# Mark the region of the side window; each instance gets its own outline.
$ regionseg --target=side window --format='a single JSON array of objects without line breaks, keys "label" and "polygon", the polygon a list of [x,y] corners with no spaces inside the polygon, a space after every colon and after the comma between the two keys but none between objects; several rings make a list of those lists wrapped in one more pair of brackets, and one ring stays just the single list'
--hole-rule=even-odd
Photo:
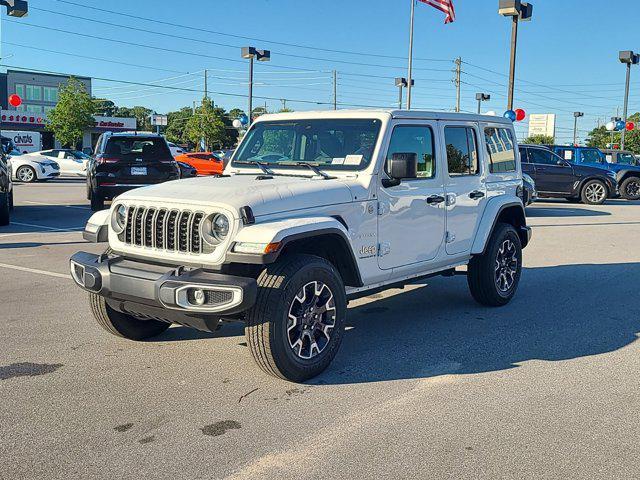
[{"label": "side window", "polygon": [[554,157],[551,151],[540,149],[530,149],[529,154],[531,163],[551,165],[556,163],[556,157]]},{"label": "side window", "polygon": [[519,151],[522,163],[531,163],[529,159],[528,152],[529,149],[523,148],[519,148]]},{"label": "side window", "polygon": [[577,160],[574,155],[574,151],[571,149],[558,149],[556,153],[560,156],[565,160],[570,161],[577,161]]},{"label": "side window", "polygon": [[392,157],[394,153],[416,153],[418,162],[418,178],[430,179],[435,177],[436,173],[433,140],[433,132],[431,128],[427,126],[396,126],[393,130],[386,158],[388,162]]},{"label": "side window", "polygon": [[516,171],[515,143],[510,130],[503,128],[490,127],[485,129],[485,139],[487,150],[489,157],[489,169],[491,173],[499,173],[512,172]]},{"label": "side window", "polygon": [[474,129],[467,127],[444,127],[449,176],[472,175],[476,175],[479,173],[478,156]]}]

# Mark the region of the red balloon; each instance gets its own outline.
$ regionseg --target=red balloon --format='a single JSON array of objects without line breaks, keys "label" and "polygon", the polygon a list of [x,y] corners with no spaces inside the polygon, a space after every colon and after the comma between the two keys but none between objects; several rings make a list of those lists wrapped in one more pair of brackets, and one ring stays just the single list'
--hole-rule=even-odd
[{"label": "red balloon", "polygon": [[626,125],[626,130],[631,131],[635,129],[635,124],[632,122],[627,122]]},{"label": "red balloon", "polygon": [[21,97],[16,94],[13,94],[9,96],[9,104],[14,107],[17,107],[21,105],[22,104],[22,100]]},{"label": "red balloon", "polygon": [[516,121],[523,121],[526,116],[526,112],[522,109],[517,109],[515,110],[516,116]]}]

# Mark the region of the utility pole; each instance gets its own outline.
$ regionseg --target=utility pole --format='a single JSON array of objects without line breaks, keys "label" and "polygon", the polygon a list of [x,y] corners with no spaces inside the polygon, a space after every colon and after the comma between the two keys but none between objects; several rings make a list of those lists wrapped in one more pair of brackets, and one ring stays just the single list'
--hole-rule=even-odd
[{"label": "utility pole", "polygon": [[208,71],[206,68],[204,71],[204,87],[205,99],[208,98]]},{"label": "utility pole", "polygon": [[284,99],[281,99],[282,105],[282,110],[286,110],[286,101],[288,100]]},{"label": "utility pole", "polygon": [[461,89],[461,66],[462,62],[461,57],[457,57],[455,61],[456,67],[455,71],[456,75],[455,81],[456,89],[456,105],[455,112],[460,113]]},{"label": "utility pole", "polygon": [[333,69],[333,109],[337,111],[337,71]]},{"label": "utility pole", "polygon": [[577,124],[578,118],[584,116],[584,112],[574,112],[574,123],[573,142],[574,146],[578,145],[577,144]]},{"label": "utility pole", "polygon": [[407,110],[411,109],[412,92],[412,88],[413,78],[412,73],[413,65],[412,67],[413,59],[413,40],[414,28],[415,6],[415,0],[411,0],[410,27],[409,45],[408,62],[407,89]]}]

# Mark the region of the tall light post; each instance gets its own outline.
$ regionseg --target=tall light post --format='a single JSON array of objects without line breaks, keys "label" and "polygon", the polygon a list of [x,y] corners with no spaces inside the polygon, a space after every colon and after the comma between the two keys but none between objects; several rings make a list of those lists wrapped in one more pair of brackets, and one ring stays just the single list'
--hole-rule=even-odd
[{"label": "tall light post", "polygon": [[253,81],[253,76],[254,58],[258,61],[270,61],[270,50],[259,50],[254,47],[242,47],[241,52],[242,58],[249,59],[249,84],[248,107],[248,126],[251,125],[252,119]]},{"label": "tall light post", "polygon": [[583,117],[585,113],[581,112],[574,112],[574,123],[573,142],[574,146],[577,145],[577,122],[579,117]]},{"label": "tall light post", "polygon": [[499,0],[499,14],[508,17],[512,17],[512,28],[511,43],[510,66],[507,110],[513,110],[516,59],[518,27],[519,21],[530,21],[532,16],[533,6],[532,4],[518,0]]},{"label": "tall light post", "polygon": [[478,108],[477,113],[480,114],[481,112],[481,105],[483,101],[489,101],[491,97],[490,94],[480,93],[476,93],[476,99],[478,102]]},{"label": "tall light post", "polygon": [[632,51],[619,51],[619,59],[621,63],[625,63],[627,67],[626,76],[625,95],[624,99],[623,116],[622,120],[625,122],[625,127],[621,133],[621,138],[620,149],[624,151],[625,143],[625,137],[628,109],[628,102],[630,86],[630,78],[631,66],[640,63],[640,55],[636,54]]},{"label": "tall light post", "polygon": [[[408,87],[408,82],[406,78],[402,77],[396,77],[395,80],[395,86],[399,88],[399,99],[398,108],[402,110],[403,96],[403,87]],[[413,79],[412,78],[411,82],[412,87],[415,83]]]}]

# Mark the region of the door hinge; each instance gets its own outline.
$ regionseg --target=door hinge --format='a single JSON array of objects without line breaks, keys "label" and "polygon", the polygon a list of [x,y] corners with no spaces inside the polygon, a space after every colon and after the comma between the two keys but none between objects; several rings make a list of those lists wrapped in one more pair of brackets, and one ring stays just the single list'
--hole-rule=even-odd
[{"label": "door hinge", "polygon": [[385,202],[378,202],[378,215],[383,215],[389,212],[390,208],[389,209],[389,204]]},{"label": "door hinge", "polygon": [[456,238],[455,234],[449,231],[447,231],[446,234],[446,240],[445,240],[447,244],[452,243],[454,242]]},{"label": "door hinge", "polygon": [[383,243],[378,245],[378,256],[382,257],[389,254],[391,250],[390,245],[389,243]]}]

